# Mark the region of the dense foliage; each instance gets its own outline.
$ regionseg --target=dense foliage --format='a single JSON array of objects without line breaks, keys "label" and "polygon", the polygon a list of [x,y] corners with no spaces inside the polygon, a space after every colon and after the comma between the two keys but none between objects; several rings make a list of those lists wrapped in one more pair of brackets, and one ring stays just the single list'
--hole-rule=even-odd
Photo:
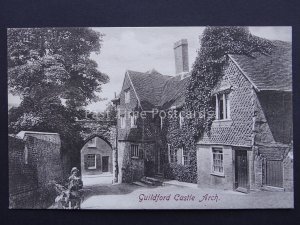
[{"label": "dense foliage", "polygon": [[8,85],[10,93],[20,96],[22,100],[20,106],[12,108],[9,112],[9,133],[16,133],[22,130],[29,130],[59,133],[62,139],[63,151],[68,151],[79,143],[81,139],[79,134],[80,128],[75,122],[76,117],[84,117],[84,112],[83,107],[93,101],[97,101],[99,98],[96,93],[101,91],[101,85],[109,81],[108,76],[98,71],[96,62],[90,59],[91,52],[100,53],[102,38],[101,34],[89,28],[39,28],[31,29],[8,29]]},{"label": "dense foliage", "polygon": [[[189,169],[182,177],[186,177],[185,179],[188,181],[196,182],[196,149],[195,142],[205,131],[209,133],[211,124],[215,117],[215,105],[211,92],[214,87],[222,76],[222,72],[226,63],[228,54],[244,54],[253,57],[253,53],[258,52],[262,54],[268,54],[271,50],[273,45],[271,41],[257,37],[251,34],[247,27],[207,27],[204,31],[201,40],[201,46],[192,68],[190,81],[185,94],[185,105],[183,109],[184,112],[194,112],[201,113],[202,117],[191,118],[185,117],[183,128],[181,130],[173,131],[173,137],[170,137],[169,142],[174,147],[180,147],[184,144],[185,147],[189,149],[190,164]],[[175,170],[174,166],[170,166]]]}]

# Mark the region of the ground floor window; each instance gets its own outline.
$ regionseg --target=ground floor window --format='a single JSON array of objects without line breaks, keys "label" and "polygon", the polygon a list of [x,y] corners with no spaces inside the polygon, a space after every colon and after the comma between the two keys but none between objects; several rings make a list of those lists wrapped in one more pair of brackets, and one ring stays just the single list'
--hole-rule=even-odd
[{"label": "ground floor window", "polygon": [[212,148],[212,173],[216,174],[220,174],[222,175],[224,174],[223,161],[223,149],[221,148]]},{"label": "ground floor window", "polygon": [[131,157],[134,158],[139,158],[139,146],[135,144],[132,144],[131,147]]},{"label": "ground floor window", "polygon": [[173,148],[172,149],[170,144],[168,144],[169,159],[169,162],[172,163],[176,163],[177,161],[177,150]]},{"label": "ground floor window", "polygon": [[87,166],[87,168],[90,169],[96,169],[96,155],[94,154],[88,154],[87,157],[87,162],[86,160]]},{"label": "ground floor window", "polygon": [[182,164],[184,165],[188,165],[189,163],[188,157],[188,153],[187,148],[183,147],[180,149],[182,153]]}]

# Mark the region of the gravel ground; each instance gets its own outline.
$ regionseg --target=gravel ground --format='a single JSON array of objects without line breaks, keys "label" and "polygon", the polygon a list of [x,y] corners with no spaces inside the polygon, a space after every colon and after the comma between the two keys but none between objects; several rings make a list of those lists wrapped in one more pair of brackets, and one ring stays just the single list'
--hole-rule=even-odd
[{"label": "gravel ground", "polygon": [[86,187],[85,199],[82,204],[82,209],[233,209],[256,208],[293,208],[293,192],[270,192],[264,191],[252,192],[248,194],[244,194],[239,192],[210,189],[204,189],[188,187],[181,187],[172,185],[168,185],[159,187],[141,187],[130,184],[118,184],[116,185],[96,186]]}]

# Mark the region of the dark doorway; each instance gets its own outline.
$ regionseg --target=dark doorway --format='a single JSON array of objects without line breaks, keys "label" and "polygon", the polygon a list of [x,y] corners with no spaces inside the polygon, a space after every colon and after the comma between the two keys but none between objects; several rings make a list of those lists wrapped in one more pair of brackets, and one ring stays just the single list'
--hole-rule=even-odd
[{"label": "dark doorway", "polygon": [[103,156],[102,159],[102,172],[108,172],[108,168],[109,156]]},{"label": "dark doorway", "polygon": [[163,172],[163,159],[162,150],[161,148],[157,148],[156,157],[155,156],[156,160],[156,174],[161,175]]},{"label": "dark doorway", "polygon": [[236,150],[235,155],[236,153],[236,164],[235,169],[236,189],[238,191],[244,192],[248,192],[248,168],[247,155],[247,151],[245,150]]},{"label": "dark doorway", "polygon": [[283,170],[282,161],[276,160],[267,160],[265,170],[266,168],[266,184],[267,186],[280,187],[282,188],[283,186]]}]

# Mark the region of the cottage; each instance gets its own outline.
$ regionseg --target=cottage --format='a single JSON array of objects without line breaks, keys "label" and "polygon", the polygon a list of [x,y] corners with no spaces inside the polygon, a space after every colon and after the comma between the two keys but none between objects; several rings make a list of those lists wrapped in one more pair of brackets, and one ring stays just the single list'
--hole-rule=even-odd
[{"label": "cottage", "polygon": [[[197,154],[196,177],[187,178],[190,164],[189,150],[183,143],[179,146],[173,146],[171,141],[182,135],[182,127],[184,119],[180,113],[185,103],[185,90],[190,80],[188,64],[188,42],[184,39],[174,44],[176,76],[170,76],[162,75],[154,69],[144,73],[128,70],[125,75],[122,89],[118,98],[112,100],[118,109],[119,115],[117,126],[117,158],[119,182],[129,182],[140,179],[144,176],[161,177],[182,180],[190,182],[197,182],[200,187],[210,187],[236,190],[246,192],[253,189],[262,189],[293,190],[292,156],[292,125],[292,97],[291,44],[280,41],[274,41],[274,48],[270,55],[263,55],[258,53],[252,57],[241,55],[227,55],[227,62],[220,80],[212,92],[216,106],[216,117],[211,127],[210,133],[204,133],[197,141]],[[170,111],[177,111],[179,116],[169,119],[164,119],[164,114]]]},{"label": "cottage", "polygon": [[201,188],[206,186],[225,189],[232,189],[244,192],[254,189],[272,188],[292,190],[292,169],[291,160],[286,159],[288,154],[291,150],[292,134],[292,67],[291,44],[279,41],[273,41],[275,47],[269,55],[257,54],[252,57],[241,55],[228,55],[228,61],[223,73],[222,78],[213,90],[216,107],[216,117],[211,127],[210,134],[204,134],[197,143],[197,153],[198,183]]}]

